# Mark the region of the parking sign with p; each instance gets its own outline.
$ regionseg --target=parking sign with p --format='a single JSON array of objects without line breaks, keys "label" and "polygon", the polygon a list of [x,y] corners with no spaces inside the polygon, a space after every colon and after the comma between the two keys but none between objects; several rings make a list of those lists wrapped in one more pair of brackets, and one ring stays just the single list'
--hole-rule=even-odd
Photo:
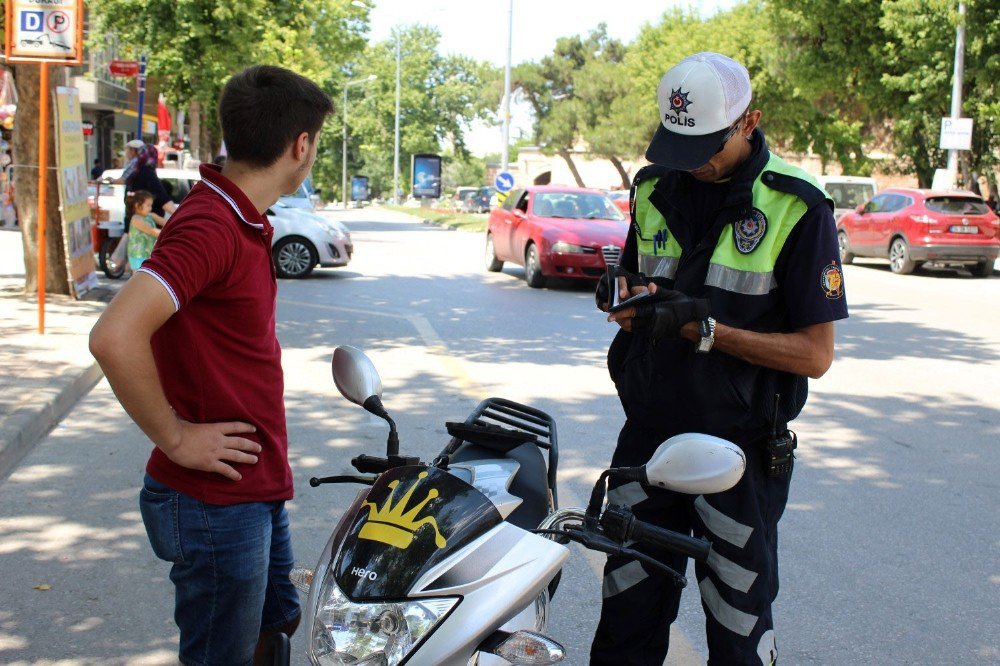
[{"label": "parking sign with p", "polygon": [[6,0],[5,53],[9,62],[56,62],[60,64],[82,64],[82,34],[83,0],[47,0],[43,3],[36,0]]}]

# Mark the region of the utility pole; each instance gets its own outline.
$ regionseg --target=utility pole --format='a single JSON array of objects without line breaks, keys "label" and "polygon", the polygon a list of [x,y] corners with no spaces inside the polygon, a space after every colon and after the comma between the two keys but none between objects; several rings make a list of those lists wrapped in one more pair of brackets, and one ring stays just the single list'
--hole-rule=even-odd
[{"label": "utility pole", "polygon": [[[961,117],[963,89],[964,67],[965,29],[966,3],[960,0],[958,8],[958,24],[956,30],[955,56],[951,108],[951,119],[957,119]],[[958,151],[954,149],[949,149],[947,169],[953,187],[957,186],[958,158]]]},{"label": "utility pole", "polygon": [[513,0],[509,0],[508,25],[508,32],[507,55],[505,69],[505,92],[503,100],[503,108],[502,112],[503,116],[503,141],[501,167],[501,172],[507,172],[509,165],[509,145],[510,121],[511,77],[512,27],[513,27]]},{"label": "utility pole", "polygon": [[395,38],[396,54],[396,79],[395,102],[395,127],[394,152],[393,204],[399,205],[399,171],[400,137],[400,102],[401,36],[400,31],[397,25]]}]

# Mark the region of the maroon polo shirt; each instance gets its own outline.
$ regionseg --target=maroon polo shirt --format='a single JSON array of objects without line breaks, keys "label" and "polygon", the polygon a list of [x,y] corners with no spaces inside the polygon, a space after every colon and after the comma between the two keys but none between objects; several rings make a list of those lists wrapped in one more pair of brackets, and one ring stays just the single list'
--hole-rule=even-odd
[{"label": "maroon polo shirt", "polygon": [[196,423],[240,421],[255,425],[256,433],[239,435],[258,442],[263,446],[256,465],[230,463],[243,475],[239,482],[215,473],[187,469],[172,462],[158,447],[153,449],[146,472],[162,483],[205,502],[220,504],[291,499],[294,491],[288,460],[280,347],[274,331],[277,287],[270,249],[273,230],[266,217],[258,213],[245,194],[213,165],[200,166],[202,181],[195,185],[164,228],[150,257],[139,270],[153,276],[167,290],[177,310],[152,337],[152,349],[159,377],[170,405],[181,418]]}]

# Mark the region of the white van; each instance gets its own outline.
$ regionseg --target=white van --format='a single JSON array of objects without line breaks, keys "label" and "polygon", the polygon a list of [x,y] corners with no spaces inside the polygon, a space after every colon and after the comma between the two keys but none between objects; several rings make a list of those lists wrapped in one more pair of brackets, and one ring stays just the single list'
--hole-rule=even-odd
[{"label": "white van", "polygon": [[839,220],[845,213],[855,210],[858,206],[870,200],[879,191],[875,179],[869,177],[851,176],[840,175],[836,176],[827,175],[816,177],[820,184],[833,200],[835,205],[835,219]]}]

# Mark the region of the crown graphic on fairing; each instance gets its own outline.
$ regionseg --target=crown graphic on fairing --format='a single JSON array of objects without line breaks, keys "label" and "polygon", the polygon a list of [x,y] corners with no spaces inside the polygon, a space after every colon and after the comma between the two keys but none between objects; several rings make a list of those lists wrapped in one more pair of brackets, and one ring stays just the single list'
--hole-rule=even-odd
[{"label": "crown graphic on fairing", "polygon": [[425,525],[430,525],[435,533],[435,543],[438,548],[444,548],[447,542],[440,532],[435,519],[428,516],[416,521],[416,516],[430,501],[438,496],[438,490],[433,488],[429,490],[427,496],[410,510],[405,510],[419,482],[428,476],[428,472],[420,472],[417,480],[397,503],[393,504],[396,489],[399,485],[399,479],[389,483],[390,493],[382,508],[371,502],[364,502],[362,506],[370,508],[368,517],[357,538],[381,542],[400,549],[406,549],[413,543],[417,529]]}]

